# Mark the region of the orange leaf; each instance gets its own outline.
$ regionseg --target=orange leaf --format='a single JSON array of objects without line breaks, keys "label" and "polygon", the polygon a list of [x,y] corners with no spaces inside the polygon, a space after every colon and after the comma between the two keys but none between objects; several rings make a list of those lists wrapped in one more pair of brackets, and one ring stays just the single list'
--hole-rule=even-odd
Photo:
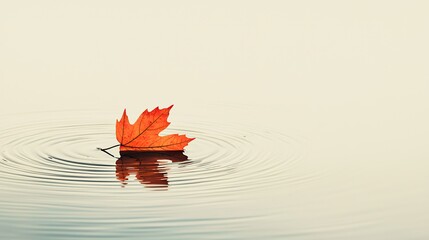
[{"label": "orange leaf", "polygon": [[145,110],[136,121],[134,124],[130,124],[125,109],[120,121],[117,120],[116,125],[116,137],[120,144],[120,151],[139,151],[143,152],[150,151],[182,151],[187,144],[195,138],[189,138],[184,135],[175,134],[164,136],[159,136],[160,132],[167,128],[170,123],[167,120],[169,112],[173,105],[169,107],[162,109],[156,108],[151,111]]}]

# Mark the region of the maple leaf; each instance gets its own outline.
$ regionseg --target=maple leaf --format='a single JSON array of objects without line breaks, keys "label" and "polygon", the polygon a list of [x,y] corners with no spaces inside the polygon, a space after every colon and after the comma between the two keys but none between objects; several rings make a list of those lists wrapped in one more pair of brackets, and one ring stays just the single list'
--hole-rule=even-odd
[{"label": "maple leaf", "polygon": [[116,122],[116,137],[120,145],[120,151],[138,151],[142,152],[151,151],[183,151],[186,145],[195,138],[189,138],[184,135],[174,134],[163,136],[159,136],[160,133],[169,126],[170,122],[167,121],[170,110],[173,106],[172,104],[170,107],[162,109],[156,108],[151,111],[145,110],[136,121],[134,124],[130,124],[125,108],[121,120]]}]

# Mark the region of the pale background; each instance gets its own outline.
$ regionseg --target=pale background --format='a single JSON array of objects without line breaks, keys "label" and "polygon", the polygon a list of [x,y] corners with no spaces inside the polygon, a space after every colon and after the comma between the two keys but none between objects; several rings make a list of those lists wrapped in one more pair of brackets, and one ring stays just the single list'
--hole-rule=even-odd
[{"label": "pale background", "polygon": [[[282,239],[287,236],[303,239],[380,239],[428,239],[429,217],[428,143],[429,129],[429,1],[159,1],[0,1],[0,122],[3,128],[22,117],[19,113],[46,111],[48,118],[60,110],[71,114],[89,110],[81,119],[102,110],[108,115],[102,123],[112,123],[111,138],[106,138],[105,146],[114,141],[114,121],[126,106],[133,117],[146,108],[175,104],[173,119],[182,119],[190,131],[208,118],[214,123],[210,130],[220,129],[232,122],[253,125],[253,133],[277,132],[301,141],[303,158],[290,171],[301,177],[314,174],[321,177],[298,186],[285,184],[284,188],[247,197],[237,193],[244,201],[223,212],[209,209],[189,212],[204,214],[211,211],[217,214],[263,212],[270,206],[272,215],[249,222],[250,235],[272,232]],[[204,142],[190,146],[191,154],[198,155]],[[270,149],[263,145],[251,149]],[[33,119],[20,119],[28,123]]]},{"label": "pale background", "polygon": [[427,1],[50,1],[2,1],[0,6],[0,98],[2,111],[22,112],[26,110],[115,107],[122,108],[136,102],[151,106],[193,102],[253,104],[295,104],[313,109],[329,105],[366,104],[370,105],[387,104],[404,111],[428,100],[429,22]]}]

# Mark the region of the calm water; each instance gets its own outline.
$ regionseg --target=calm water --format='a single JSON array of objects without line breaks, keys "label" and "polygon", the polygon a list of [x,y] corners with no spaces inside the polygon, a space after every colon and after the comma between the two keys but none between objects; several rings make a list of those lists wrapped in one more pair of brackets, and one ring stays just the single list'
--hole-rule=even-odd
[{"label": "calm water", "polygon": [[[123,238],[184,239],[365,239],[404,239],[411,235],[415,239],[422,239],[428,236],[426,229],[428,205],[425,201],[428,195],[425,167],[429,166],[424,158],[418,158],[418,152],[410,152],[405,142],[402,149],[395,148],[396,140],[385,138],[382,146],[364,143],[375,139],[355,139],[359,132],[337,125],[329,130],[331,138],[323,139],[320,128],[313,137],[289,132],[274,120],[269,124],[251,118],[252,107],[207,106],[205,111],[185,117],[175,116],[174,108],[170,118],[174,122],[166,133],[180,132],[196,138],[186,149],[184,153],[120,156],[118,150],[112,149],[110,155],[96,149],[115,144],[114,127],[115,114],[107,111],[72,111],[27,113],[2,117],[1,145],[1,192],[0,227],[3,237],[15,239],[115,239]],[[332,138],[336,129],[351,135],[348,139]],[[229,120],[215,117],[229,115]],[[246,122],[238,121],[247,118]]]},{"label": "calm water", "polygon": [[4,235],[13,238],[51,239],[80,237],[107,239],[121,236],[139,239],[152,236],[163,239],[234,238],[257,236],[250,228],[268,220],[281,209],[266,209],[267,202],[254,199],[254,195],[262,197],[286,186],[299,185],[314,178],[314,174],[294,172],[294,167],[303,156],[302,144],[298,139],[284,134],[223,121],[218,122],[195,118],[194,122],[188,120],[178,121],[167,132],[181,132],[198,139],[181,154],[163,154],[135,157],[120,156],[117,150],[111,150],[112,156],[96,149],[115,144],[114,127],[114,118],[109,118],[107,113],[89,112],[49,112],[25,114],[8,117],[11,122],[19,122],[1,130],[1,172],[3,179],[1,185],[2,193],[1,227]]}]

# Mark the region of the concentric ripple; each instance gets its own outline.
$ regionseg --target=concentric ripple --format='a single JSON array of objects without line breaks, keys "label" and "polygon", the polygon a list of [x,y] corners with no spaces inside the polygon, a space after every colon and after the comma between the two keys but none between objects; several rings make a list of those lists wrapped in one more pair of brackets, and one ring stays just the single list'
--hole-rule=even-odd
[{"label": "concentric ripple", "polygon": [[187,152],[193,161],[185,168],[179,169],[175,171],[175,179],[171,181],[171,185],[177,187],[193,189],[192,194],[196,193],[195,189],[204,191],[206,193],[210,190],[212,193],[225,194],[230,191],[244,191],[253,189],[275,187],[285,182],[296,183],[300,181],[305,180],[305,176],[297,176],[293,174],[284,174],[289,170],[293,168],[293,164],[297,162],[302,155],[300,142],[293,138],[275,133],[254,131],[235,125],[225,125],[219,126],[219,123],[201,123],[197,126],[193,125],[186,126],[177,131],[187,132],[198,139],[192,148]]},{"label": "concentric ripple", "polygon": [[[128,233],[143,232],[148,236],[160,236],[151,230],[156,228],[169,229],[169,234],[162,234],[164,239],[172,239],[205,236],[213,227],[228,224],[225,232],[242,232],[246,222],[265,217],[259,213],[228,213],[216,217],[216,209],[238,202],[241,194],[288,186],[295,186],[307,181],[314,180],[315,176],[297,172],[293,169],[303,156],[303,144],[297,139],[283,134],[237,124],[199,120],[197,124],[192,121],[178,121],[166,133],[183,133],[196,138],[181,156],[166,158],[158,157],[153,161],[127,159],[119,155],[118,148],[103,152],[98,149],[115,145],[114,126],[107,115],[81,112],[66,114],[29,114],[25,116],[11,116],[10,125],[0,130],[0,174],[2,178],[1,187],[6,194],[0,199],[4,208],[0,213],[12,221],[21,222],[20,214],[26,214],[38,219],[36,225],[24,225],[19,227],[21,232],[38,236],[42,239],[55,239],[59,235],[73,240],[73,232],[79,231],[81,237],[94,238],[91,226],[106,230],[102,238],[115,238],[120,231],[110,231],[120,225]],[[202,209],[215,211],[211,217],[198,214]],[[196,225],[202,228],[193,229]]]},{"label": "concentric ripple", "polygon": [[[244,191],[262,187],[275,186],[280,183],[304,181],[310,177],[294,175],[292,169],[294,164],[302,155],[301,143],[294,138],[276,133],[260,130],[245,129],[241,126],[206,122],[197,124],[183,123],[180,128],[171,128],[164,133],[177,132],[185,133],[197,139],[187,148],[186,155],[189,159],[180,163],[160,162],[159,167],[168,179],[168,184],[171,189],[176,189],[189,194],[225,194],[231,191]],[[73,121],[66,122],[45,120],[47,121],[22,125],[6,129],[0,132],[1,140],[1,170],[4,184],[13,190],[15,184],[23,184],[42,185],[46,187],[59,186],[76,190],[93,185],[104,188],[117,186],[118,182],[115,178],[114,168],[116,159],[98,150],[99,146],[107,146],[115,141],[112,124],[102,123],[81,123]],[[118,150],[111,150],[113,156],[119,156]],[[133,181],[131,175],[127,182]],[[292,174],[285,174],[288,170]]]}]

